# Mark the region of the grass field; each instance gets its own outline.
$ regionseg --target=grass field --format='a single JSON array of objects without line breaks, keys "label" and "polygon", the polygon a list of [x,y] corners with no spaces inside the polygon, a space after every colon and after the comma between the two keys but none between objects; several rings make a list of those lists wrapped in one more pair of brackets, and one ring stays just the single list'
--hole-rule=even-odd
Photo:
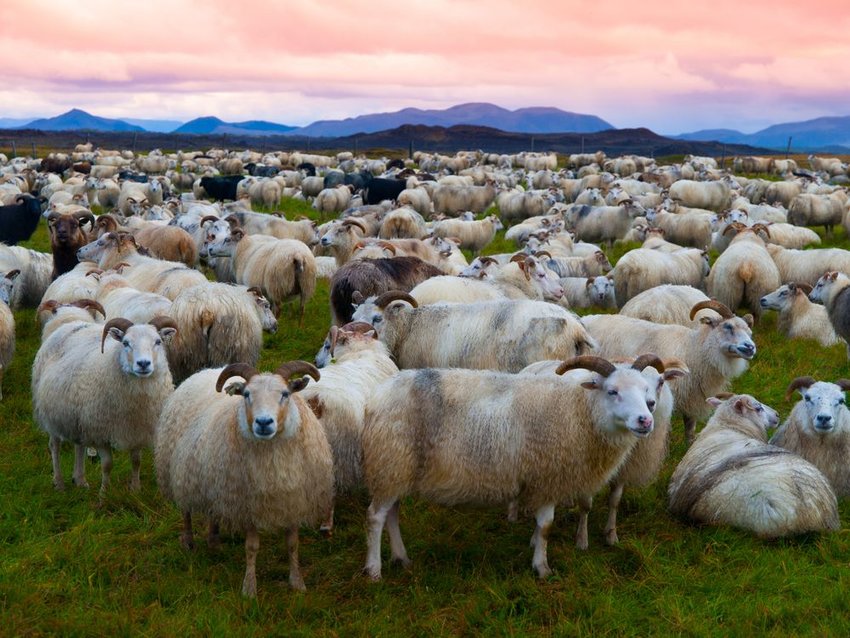
[{"label": "grass field", "polygon": [[[337,504],[337,527],[331,540],[304,529],[301,553],[308,593],[290,592],[284,535],[262,537],[258,566],[258,600],[246,601],[239,594],[244,568],[243,538],[226,538],[219,552],[210,552],[202,541],[191,554],[179,547],[179,514],[157,491],[150,452],[144,453],[141,493],[128,492],[129,463],[126,454],[117,454],[113,486],[102,507],[98,507],[97,490],[53,490],[46,436],[36,429],[31,414],[30,368],[40,340],[33,310],[16,311],[18,351],[4,381],[0,413],[0,635],[113,635],[187,636],[202,635],[518,635],[849,635],[850,623],[846,592],[850,589],[850,534],[847,530],[767,543],[730,529],[696,528],[670,517],[666,510],[666,483],[684,449],[681,421],[675,420],[670,456],[659,481],[646,491],[624,496],[619,523],[620,546],[603,545],[604,496],[590,517],[591,547],[586,553],[574,549],[575,512],[560,508],[550,540],[548,557],[556,575],[539,583],[530,570],[532,519],[509,524],[504,509],[449,509],[410,499],[402,504],[401,525],[413,568],[385,568],[383,583],[371,584],[359,573],[365,557],[365,493],[344,497]],[[734,391],[752,393],[787,416],[792,404],[783,400],[784,388],[793,377],[806,374],[829,380],[850,376],[843,346],[825,349],[812,342],[791,342],[777,334],[773,314],[754,329],[758,353],[748,373],[734,383]],[[308,308],[303,330],[286,314],[276,335],[266,336],[260,368],[267,370],[288,359],[312,359],[329,325],[328,288],[322,283]],[[43,225],[29,245],[49,249]],[[63,471],[71,475],[71,448],[64,450]],[[87,464],[93,486],[99,482],[99,466]],[[831,244],[850,249],[850,242],[841,234]],[[842,522],[850,521],[850,506],[841,504]],[[497,241],[494,252],[508,247]]]}]

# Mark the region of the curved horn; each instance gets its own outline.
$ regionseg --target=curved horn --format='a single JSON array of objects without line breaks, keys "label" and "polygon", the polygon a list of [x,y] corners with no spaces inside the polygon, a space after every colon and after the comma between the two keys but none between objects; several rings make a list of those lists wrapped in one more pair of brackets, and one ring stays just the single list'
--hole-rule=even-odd
[{"label": "curved horn", "polygon": [[382,241],[384,240],[378,242],[378,245],[382,248],[390,252],[395,256],[397,253],[397,247],[389,241]]},{"label": "curved horn", "polygon": [[483,268],[487,264],[498,264],[497,260],[493,258],[488,256],[483,256],[485,257],[479,257],[479,262]]},{"label": "curved horn", "polygon": [[252,286],[247,289],[247,292],[251,293],[257,297],[264,297],[262,290],[258,287],[256,286]]},{"label": "curved horn", "polygon": [[357,219],[353,218],[346,218],[341,224],[342,227],[349,226],[356,226],[361,229],[364,234],[368,234],[368,230],[365,224],[361,221]]},{"label": "curved horn", "polygon": [[230,214],[223,219],[230,225],[231,231],[236,228],[240,228],[240,224],[238,218],[234,215]]},{"label": "curved horn", "polygon": [[258,373],[254,367],[246,363],[232,363],[225,367],[220,374],[216,382],[216,392],[221,392],[224,385],[227,380],[234,376],[239,376],[244,378],[247,382]]},{"label": "curved horn", "polygon": [[735,393],[727,392],[719,392],[714,395],[714,396],[719,399],[724,400],[724,401],[736,395],[733,394]]},{"label": "curved horn", "polygon": [[841,389],[845,391],[850,390],[850,380],[846,379],[840,379],[838,380],[833,383],[841,388]]},{"label": "curved horn", "polygon": [[409,293],[398,290],[393,290],[385,293],[376,298],[375,302],[374,302],[377,307],[383,309],[390,303],[397,300],[402,300],[411,304],[414,308],[418,308],[418,303]]},{"label": "curved horn", "polygon": [[796,288],[801,291],[807,296],[812,292],[813,288],[810,284],[806,283],[797,283]]},{"label": "curved horn", "polygon": [[95,222],[95,226],[99,228],[104,228],[108,232],[116,231],[119,227],[116,219],[110,214],[106,214],[100,216]]},{"label": "curved horn", "polygon": [[547,251],[543,250],[544,251],[538,251],[534,253],[535,257],[539,258],[543,255],[544,255],[550,259],[554,258],[550,255],[552,254]]},{"label": "curved horn", "polygon": [[37,315],[44,311],[49,311],[55,315],[56,311],[61,305],[58,301],[52,299],[43,302],[38,306],[37,311]]},{"label": "curved horn", "polygon": [[288,381],[295,374],[309,375],[316,381],[320,380],[320,371],[313,365],[304,361],[297,360],[282,364],[274,373]]},{"label": "curved horn", "polygon": [[706,308],[714,310],[724,319],[728,319],[735,316],[729,308],[717,300],[711,299],[702,301],[693,306],[690,313],[690,319],[693,320],[697,312]]},{"label": "curved horn", "polygon": [[20,275],[20,269],[13,269],[8,272],[3,276],[8,279],[13,280],[19,275]]},{"label": "curved horn", "polygon": [[95,300],[86,298],[77,300],[69,304],[71,306],[77,307],[85,309],[93,309],[101,314],[105,318],[106,315],[103,306]]},{"label": "curved horn", "polygon": [[347,332],[351,332],[363,334],[374,331],[376,329],[370,324],[365,322],[359,321],[354,321],[346,324],[341,327],[341,329]]},{"label": "curved horn", "polygon": [[330,354],[333,355],[339,336],[340,328],[335,325],[332,325],[329,332],[330,344]]},{"label": "curved horn", "polygon": [[134,325],[133,322],[125,318],[119,317],[110,320],[105,323],[103,328],[101,344],[101,352],[104,353],[104,348],[105,340],[111,328],[116,327],[122,330],[122,332],[126,332],[129,328]]},{"label": "curved horn", "polygon": [[206,215],[201,218],[199,222],[199,227],[203,227],[206,222],[212,220],[213,224],[221,218],[219,218],[213,215]]},{"label": "curved horn", "polygon": [[179,327],[175,321],[175,320],[170,317],[163,315],[159,315],[150,319],[148,323],[156,328],[157,332],[167,327],[174,328],[175,330],[179,330]]},{"label": "curved horn", "polygon": [[791,382],[786,390],[785,399],[786,401],[790,399],[793,394],[797,389],[809,387],[815,383],[815,379],[809,375],[804,377],[798,377],[791,381]]},{"label": "curved horn", "polygon": [[525,262],[525,261],[528,256],[527,254],[523,253],[517,253],[511,257],[509,263],[518,262]]},{"label": "curved horn", "polygon": [[722,235],[725,236],[729,231],[733,229],[737,232],[740,232],[742,228],[746,228],[738,222],[735,222],[730,224],[723,230]]},{"label": "curved horn", "polygon": [[637,357],[631,367],[636,370],[641,371],[645,368],[650,366],[656,369],[659,373],[663,373],[666,370],[663,362],[655,353],[647,353]]},{"label": "curved horn", "polygon": [[584,369],[596,372],[605,377],[607,377],[616,370],[616,367],[609,361],[601,357],[592,355],[580,355],[566,360],[561,363],[556,370],[556,374],[561,375],[570,370],[577,369]]},{"label": "curved horn", "polygon": [[60,217],[61,217],[61,213],[60,213],[56,211],[52,211],[47,215],[47,220],[48,224]]},{"label": "curved horn", "polygon": [[96,219],[94,215],[89,211],[77,211],[72,214],[78,221],[81,226],[86,222],[90,222],[92,229],[95,227]]}]

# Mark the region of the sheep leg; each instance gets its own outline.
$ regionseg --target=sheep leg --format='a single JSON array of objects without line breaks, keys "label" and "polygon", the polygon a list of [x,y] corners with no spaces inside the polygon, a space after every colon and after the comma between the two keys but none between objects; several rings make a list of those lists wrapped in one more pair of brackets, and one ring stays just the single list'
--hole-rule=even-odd
[{"label": "sheep leg", "polygon": [[139,491],[141,487],[140,478],[141,450],[131,450],[130,455],[132,468],[131,479],[129,485],[130,491]]},{"label": "sheep leg", "polygon": [[219,549],[221,545],[221,542],[219,534],[219,525],[217,521],[210,519],[208,525],[207,543],[209,548],[214,551]]},{"label": "sheep leg", "polygon": [[695,418],[691,416],[686,415],[682,418],[684,418],[684,423],[685,437],[686,443],[689,447],[693,442],[695,437],[695,433],[696,423]]},{"label": "sheep leg", "polygon": [[86,453],[85,446],[78,444],[74,446],[75,452],[75,458],[73,474],[72,476],[74,484],[79,487],[88,488],[89,486],[85,474],[85,463]]},{"label": "sheep leg", "polygon": [[110,483],[113,460],[112,450],[106,446],[102,448],[98,448],[98,453],[101,459],[102,479],[100,493],[101,498],[105,495]]},{"label": "sheep leg", "polygon": [[61,491],[65,489],[64,481],[61,472],[60,454],[61,444],[61,440],[57,437],[51,435],[49,439],[49,448],[51,455],[53,470],[53,484],[56,489]]},{"label": "sheep leg", "polygon": [[334,508],[332,505],[320,527],[320,532],[324,537],[328,538],[332,536],[334,521]]},{"label": "sheep leg", "polygon": [[624,487],[624,483],[619,482],[611,487],[608,503],[609,508],[608,519],[605,529],[605,537],[607,545],[615,545],[619,542],[616,527],[618,507],[623,494]]},{"label": "sheep leg", "polygon": [[400,531],[399,522],[400,501],[396,501],[388,513],[386,523],[390,545],[392,562],[397,562],[406,568],[410,566],[411,562],[407,554]]},{"label": "sheep leg", "polygon": [[576,537],[576,548],[583,550],[587,550],[589,545],[588,536],[588,516],[592,506],[592,496],[582,495],[578,497],[579,515]]},{"label": "sheep leg", "polygon": [[299,547],[299,531],[297,525],[287,529],[287,543],[289,558],[289,583],[291,588],[300,591],[306,591],[306,587],[301,572],[300,568],[298,551]]},{"label": "sheep leg", "polygon": [[547,552],[548,536],[554,518],[555,506],[553,503],[539,508],[535,514],[536,522],[536,527],[532,539],[532,545],[534,548],[533,561],[532,565],[539,578],[545,578],[551,575],[552,571],[548,564]]},{"label": "sheep leg", "polygon": [[518,501],[513,500],[509,502],[507,512],[507,520],[510,522],[516,522],[518,519],[518,509],[519,511]]},{"label": "sheep leg", "polygon": [[381,537],[388,513],[395,502],[395,499],[387,502],[383,502],[379,506],[374,500],[367,509],[367,520],[368,524],[367,539],[367,560],[363,571],[374,581],[378,581],[381,577]]},{"label": "sheep leg", "polygon": [[246,551],[246,570],[243,582],[242,593],[245,597],[256,598],[256,560],[259,548],[259,535],[256,529],[251,528],[246,531],[245,549]]},{"label": "sheep leg", "polygon": [[180,536],[180,540],[181,546],[185,549],[190,550],[194,549],[194,544],[191,511],[183,511],[183,529]]}]

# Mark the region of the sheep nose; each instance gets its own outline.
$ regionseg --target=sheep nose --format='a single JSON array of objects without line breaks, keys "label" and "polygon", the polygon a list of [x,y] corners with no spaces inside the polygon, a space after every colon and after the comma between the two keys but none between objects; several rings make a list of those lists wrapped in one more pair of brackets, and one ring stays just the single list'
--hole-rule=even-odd
[{"label": "sheep nose", "polygon": [[817,422],[819,426],[824,426],[829,424],[832,420],[832,416],[827,414],[819,414],[816,418]]},{"label": "sheep nose", "polygon": [[269,427],[273,422],[273,418],[266,416],[262,417],[256,417],[254,420],[256,424],[262,428]]},{"label": "sheep nose", "polygon": [[141,371],[146,371],[150,369],[152,361],[143,359],[136,362],[136,367]]},{"label": "sheep nose", "polygon": [[765,308],[767,307],[767,303],[766,298],[764,298],[764,297],[760,299],[760,303],[761,307]]},{"label": "sheep nose", "polygon": [[737,349],[739,353],[747,357],[752,357],[755,353],[755,345],[751,343],[746,343],[738,346],[737,345]]}]

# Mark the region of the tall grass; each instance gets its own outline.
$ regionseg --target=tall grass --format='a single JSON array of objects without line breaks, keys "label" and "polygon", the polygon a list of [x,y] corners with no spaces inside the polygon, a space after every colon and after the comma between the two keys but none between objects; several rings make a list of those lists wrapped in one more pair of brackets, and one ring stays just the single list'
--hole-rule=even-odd
[{"label": "tall grass", "polygon": [[[550,542],[550,562],[557,574],[549,580],[537,582],[530,568],[532,520],[508,523],[503,509],[446,508],[409,498],[402,504],[401,525],[414,566],[409,570],[388,568],[382,583],[371,584],[359,573],[364,560],[366,494],[359,493],[339,499],[335,535],[327,540],[311,530],[303,530],[302,558],[308,593],[289,591],[284,536],[262,536],[258,567],[258,601],[243,600],[239,593],[245,563],[241,537],[227,538],[218,553],[201,544],[191,553],[179,547],[179,513],[157,492],[150,453],[144,453],[141,493],[128,492],[129,464],[125,454],[117,454],[113,487],[101,508],[95,490],[53,490],[46,437],[34,426],[31,412],[30,369],[40,338],[32,309],[15,312],[19,349],[4,381],[4,398],[0,408],[0,635],[323,635],[627,635],[847,635],[850,631],[846,592],[850,589],[850,535],[847,530],[765,543],[736,530],[692,527],[666,513],[666,483],[684,449],[681,421],[675,420],[670,456],[657,483],[643,492],[626,493],[621,510],[619,547],[603,545],[604,494],[590,517],[591,547],[585,553],[574,548],[575,513],[560,507]],[[752,393],[787,415],[792,404],[783,400],[784,388],[792,377],[807,374],[827,380],[849,375],[843,347],[824,349],[812,342],[790,341],[776,333],[775,318],[769,314],[755,329],[758,353],[748,373],[734,383],[733,390]],[[278,335],[266,336],[259,368],[270,369],[286,359],[312,359],[329,323],[327,285],[320,285],[299,329],[292,309],[286,309]],[[41,226],[29,245],[47,250],[46,230]],[[88,462],[89,479],[97,486],[98,464]],[[68,477],[73,459],[65,449],[62,469]],[[509,250],[501,235],[491,250]],[[841,233],[831,244],[849,247]],[[846,522],[850,508],[843,502],[840,513]]]}]

